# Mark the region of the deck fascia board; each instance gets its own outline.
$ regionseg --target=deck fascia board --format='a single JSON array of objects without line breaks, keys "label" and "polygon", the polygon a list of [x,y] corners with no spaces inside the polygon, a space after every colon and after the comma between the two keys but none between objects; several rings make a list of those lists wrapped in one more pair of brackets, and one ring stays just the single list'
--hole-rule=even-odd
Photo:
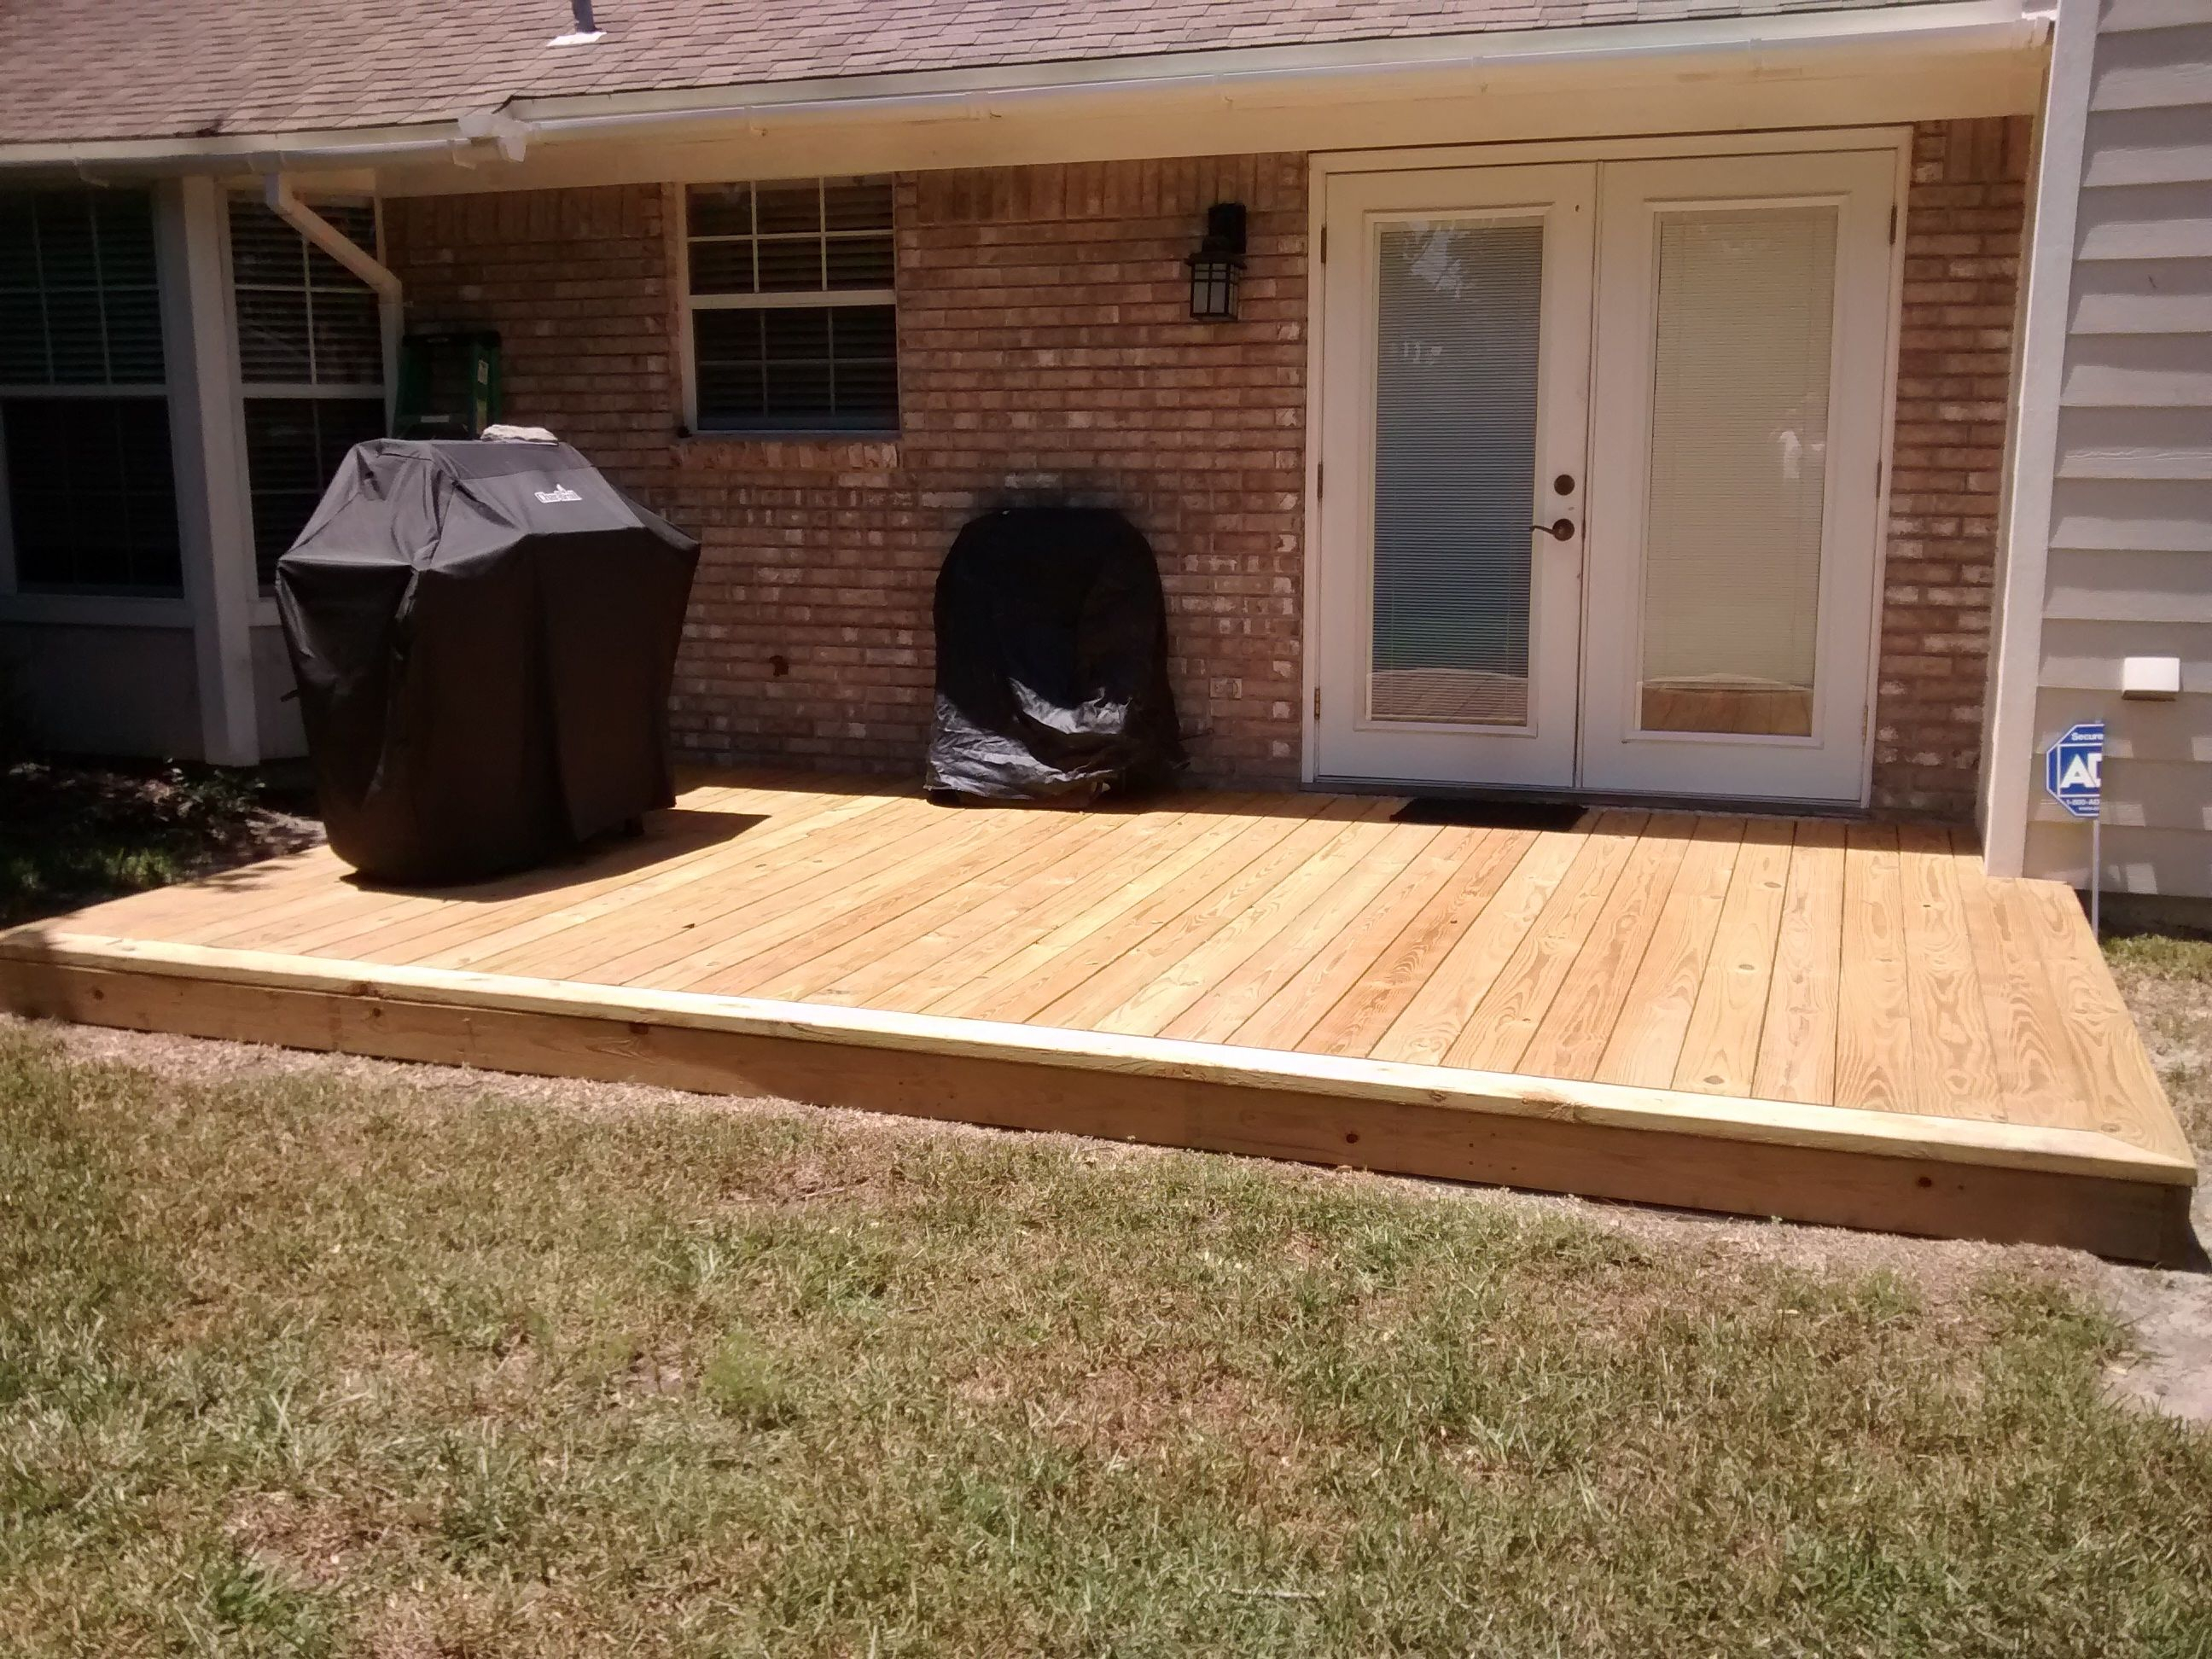
[{"label": "deck fascia board", "polygon": [[[2197,1179],[2194,1158],[2147,1150],[2098,1131],[1753,1098],[878,1010],[323,958],[59,931],[35,922],[0,934],[0,1003],[27,1013],[52,1013],[36,983],[39,968],[208,983],[453,1011],[492,1011],[673,1028],[729,1036],[1047,1068],[1512,1119],[1694,1137],[1701,1139],[2187,1188]],[[103,1024],[99,1008],[70,1007],[64,1017]]]}]

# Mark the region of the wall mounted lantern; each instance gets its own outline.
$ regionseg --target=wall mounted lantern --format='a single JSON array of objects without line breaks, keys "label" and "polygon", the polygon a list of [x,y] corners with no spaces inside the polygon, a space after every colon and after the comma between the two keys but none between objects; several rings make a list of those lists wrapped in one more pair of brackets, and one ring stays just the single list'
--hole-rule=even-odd
[{"label": "wall mounted lantern", "polygon": [[1191,276],[1191,316],[1200,320],[1235,320],[1237,314],[1239,283],[1245,262],[1247,213],[1243,204],[1222,202],[1207,209],[1206,234],[1197,251],[1188,258]]}]

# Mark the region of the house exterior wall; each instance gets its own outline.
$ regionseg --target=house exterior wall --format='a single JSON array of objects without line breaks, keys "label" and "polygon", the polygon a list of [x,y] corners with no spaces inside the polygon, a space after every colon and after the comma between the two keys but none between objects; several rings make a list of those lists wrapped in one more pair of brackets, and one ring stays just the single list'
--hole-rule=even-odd
[{"label": "house exterior wall", "polygon": [[[902,433],[896,443],[680,436],[675,193],[648,185],[389,203],[386,228],[414,322],[471,320],[501,328],[508,417],[548,423],[600,461],[616,479],[703,541],[674,700],[673,726],[680,748],[696,757],[897,772],[919,769],[932,700],[930,604],[936,569],[955,531],[979,511],[1023,500],[1067,500],[1121,507],[1152,541],[1170,605],[1171,673],[1197,778],[1288,787],[1298,780],[1299,612],[1305,356],[1305,167],[1291,155],[909,174],[896,185]],[[1242,200],[1250,209],[1249,259],[1238,321],[1191,322],[1185,258],[1213,201]]]},{"label": "house exterior wall", "polygon": [[[702,538],[702,558],[673,702],[678,744],[696,758],[902,772],[918,769],[931,705],[930,596],[937,565],[961,522],[1001,502],[1064,498],[1121,507],[1153,541],[1170,599],[1173,678],[1198,781],[1293,786],[1300,768],[1308,195],[1304,157],[1286,155],[936,172],[901,177],[896,193],[902,432],[895,444],[682,436],[675,191],[627,185],[387,202],[389,257],[406,284],[410,325],[467,322],[502,331],[508,418],[549,424],[592,454],[626,488]],[[1875,802],[1889,812],[1963,820],[1974,802],[2027,137],[2023,121],[1934,123],[1917,131],[1905,222],[1905,306],[1875,722]],[[1210,202],[1231,198],[1251,209],[1250,264],[1237,323],[1192,323],[1184,264]]]},{"label": "house exterior wall", "polygon": [[1964,823],[1972,817],[1981,759],[2002,482],[2032,130],[2028,117],[1926,123],[1916,128],[1902,231],[1905,240],[1898,381],[1879,647],[1873,780],[1875,805],[1889,812]]},{"label": "house exterior wall", "polygon": [[[2106,890],[2159,896],[2212,896],[2212,812],[2205,763],[2212,758],[2212,17],[2146,0],[2105,0],[2094,43],[2060,387],[2033,725],[2037,753],[2076,720],[2108,722],[2102,837]],[[2023,872],[2086,884],[2089,869],[2087,827],[2068,819],[2035,788],[2031,793]],[[2131,654],[2179,658],[2182,695],[2171,703],[2123,701],[2117,696],[2123,659]]]},{"label": "house exterior wall", "polygon": [[0,623],[0,750],[15,732],[39,748],[57,752],[200,759],[204,752],[193,631],[190,626],[135,626],[45,621]]}]

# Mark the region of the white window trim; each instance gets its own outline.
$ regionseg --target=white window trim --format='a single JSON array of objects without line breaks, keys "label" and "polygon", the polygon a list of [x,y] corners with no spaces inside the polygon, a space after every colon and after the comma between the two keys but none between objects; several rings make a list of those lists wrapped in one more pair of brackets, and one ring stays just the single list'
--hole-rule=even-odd
[{"label": "white window trim", "polygon": [[[880,229],[770,233],[764,235],[712,234],[693,238],[689,228],[689,185],[676,183],[663,187],[676,233],[672,240],[672,279],[678,302],[678,334],[684,436],[720,441],[883,442],[902,436],[901,426],[859,430],[807,426],[768,428],[702,428],[699,419],[694,313],[708,310],[754,310],[869,307],[897,307],[896,193],[894,186],[890,224]],[[890,287],[697,295],[691,293],[690,250],[693,241],[812,241],[819,243],[886,235],[892,237],[894,283]],[[750,185],[797,181],[780,179],[732,179],[723,182]],[[896,344],[895,313],[894,374],[898,376],[903,362]],[[817,191],[836,173],[815,176]]]}]

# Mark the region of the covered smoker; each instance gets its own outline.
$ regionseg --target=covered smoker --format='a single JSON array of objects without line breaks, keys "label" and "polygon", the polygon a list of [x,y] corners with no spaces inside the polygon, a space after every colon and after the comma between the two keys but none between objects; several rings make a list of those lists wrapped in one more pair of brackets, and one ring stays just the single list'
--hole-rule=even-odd
[{"label": "covered smoker", "polygon": [[957,537],[940,571],[935,593],[936,698],[925,787],[932,795],[1013,799],[1085,799],[1109,789],[1140,789],[1164,785],[1184,760],[1167,669],[1165,607],[1153,553],[1143,536],[1118,513],[1099,508],[1042,507],[1003,509],[969,521]]},{"label": "covered smoker", "polygon": [[570,446],[553,441],[375,441],[356,446],[342,465],[310,523],[276,567],[277,603],[294,668],[322,812],[333,850],[367,877],[410,884],[460,882],[521,868],[672,802],[665,710],[698,544],[627,498]]}]

